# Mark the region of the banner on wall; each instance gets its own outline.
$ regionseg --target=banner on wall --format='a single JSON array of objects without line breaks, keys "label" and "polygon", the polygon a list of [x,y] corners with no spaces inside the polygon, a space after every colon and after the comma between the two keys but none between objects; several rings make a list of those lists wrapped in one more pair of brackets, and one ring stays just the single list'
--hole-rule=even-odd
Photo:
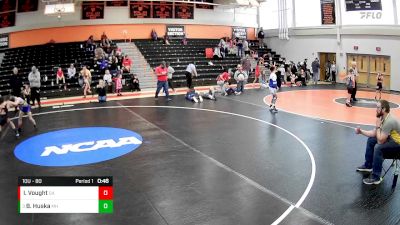
[{"label": "banner on wall", "polygon": [[152,10],[151,6],[151,2],[139,1],[131,1],[130,4],[130,18],[151,18],[152,16],[151,14]]},{"label": "banner on wall", "polygon": [[106,6],[111,7],[124,7],[128,6],[128,2],[127,0],[125,1],[106,1]]},{"label": "banner on wall", "polygon": [[18,13],[28,12],[37,11],[38,9],[38,0],[18,0]]},{"label": "banner on wall", "polygon": [[173,4],[169,2],[165,2],[155,1],[153,3],[153,18],[173,18]]},{"label": "banner on wall", "polygon": [[[210,10],[214,9],[214,6],[213,5],[203,4],[196,4],[196,8],[203,9],[212,9]],[[212,3],[213,3],[213,0],[194,0],[197,2]]]},{"label": "banner on wall", "polygon": [[321,0],[321,20],[322,25],[333,25],[336,23],[335,16],[335,0]]},{"label": "banner on wall", "polygon": [[83,2],[82,5],[82,18],[83,20],[102,19],[104,18],[104,2]]},{"label": "banner on wall", "polygon": [[185,27],[182,25],[166,25],[166,31],[168,35],[170,38],[181,39],[185,36]]},{"label": "banner on wall", "polygon": [[247,39],[247,29],[243,27],[232,27],[232,38]]},{"label": "banner on wall", "polygon": [[382,7],[381,0],[345,0],[346,7],[346,11],[355,11],[374,10],[382,10]]},{"label": "banner on wall", "polygon": [[4,0],[0,1],[0,12],[15,11],[16,9],[16,0]]},{"label": "banner on wall", "polygon": [[194,6],[193,4],[183,3],[175,3],[175,18],[178,19],[193,19],[194,17]]},{"label": "banner on wall", "polygon": [[16,15],[15,11],[13,12],[0,13],[0,28],[4,28],[8,27],[15,26],[15,19]]},{"label": "banner on wall", "polygon": [[0,34],[0,49],[9,48],[9,34]]}]

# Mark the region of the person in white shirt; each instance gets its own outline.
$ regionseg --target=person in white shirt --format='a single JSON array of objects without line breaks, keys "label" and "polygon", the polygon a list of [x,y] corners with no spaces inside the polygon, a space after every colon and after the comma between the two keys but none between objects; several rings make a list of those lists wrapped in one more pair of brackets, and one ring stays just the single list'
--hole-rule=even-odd
[{"label": "person in white shirt", "polygon": [[336,65],[334,60],[331,65],[331,72],[332,82],[336,83]]},{"label": "person in white shirt", "polygon": [[237,82],[237,86],[235,94],[238,95],[240,95],[244,90],[244,86],[246,81],[247,83],[248,76],[247,71],[244,70],[242,65],[238,64],[240,65],[237,65],[237,69],[234,75],[234,78]]},{"label": "person in white shirt", "polygon": [[192,79],[193,77],[197,77],[198,76],[195,64],[195,62],[193,63],[188,64],[188,65],[185,72],[186,79],[187,83],[187,87],[190,89],[192,86]]},{"label": "person in white shirt", "polygon": [[31,88],[31,97],[33,107],[35,104],[35,100],[37,101],[39,108],[41,108],[40,97],[41,78],[40,73],[36,67],[34,66],[32,66],[31,71],[28,76],[29,83]]},{"label": "person in white shirt", "polygon": [[70,79],[74,77],[75,77],[76,73],[76,67],[75,69],[74,64],[70,64],[70,67],[68,69],[68,79]]},{"label": "person in white shirt", "polygon": [[112,80],[112,76],[109,70],[105,70],[105,75],[104,73],[103,79],[105,83],[105,86],[107,86],[110,93],[113,89],[112,87],[113,85]]},{"label": "person in white shirt", "polygon": [[167,70],[168,72],[167,71],[168,79],[168,87],[172,89],[175,93],[176,92],[172,84],[172,79],[173,73],[176,71],[172,68],[174,67],[171,67],[169,62],[166,63]]},{"label": "person in white shirt", "polygon": [[278,112],[275,106],[277,99],[277,90],[278,88],[277,83],[277,79],[276,70],[275,66],[271,66],[270,69],[271,73],[269,77],[269,90],[272,96],[270,107],[270,111],[275,113]]},{"label": "person in white shirt", "polygon": [[217,46],[214,48],[213,57],[213,59],[222,59],[223,57],[221,54],[220,48]]},{"label": "person in white shirt", "polygon": [[227,49],[227,45],[223,37],[222,39],[220,39],[219,45],[218,45],[220,49],[220,52],[223,58],[227,57],[226,56],[225,54]]},{"label": "person in white shirt", "polygon": [[243,50],[245,55],[250,55],[250,50],[248,41],[245,39],[243,41]]}]

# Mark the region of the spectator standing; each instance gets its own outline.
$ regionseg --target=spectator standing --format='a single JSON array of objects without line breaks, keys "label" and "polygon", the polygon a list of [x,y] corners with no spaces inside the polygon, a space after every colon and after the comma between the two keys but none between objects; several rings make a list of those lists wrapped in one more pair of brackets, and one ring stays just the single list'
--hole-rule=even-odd
[{"label": "spectator standing", "polygon": [[221,53],[220,48],[221,47],[217,46],[214,48],[213,55],[213,59],[217,60],[219,59],[223,59],[223,57]]},{"label": "spectator standing", "polygon": [[164,61],[155,69],[155,73],[157,77],[157,89],[155,95],[155,100],[158,100],[158,95],[161,89],[163,88],[163,90],[165,93],[168,101],[172,100],[173,99],[169,98],[168,84],[168,67],[167,69],[166,64]]},{"label": "spectator standing", "polygon": [[93,52],[96,46],[93,35],[92,35],[87,39],[86,44],[86,50],[92,52]]},{"label": "spectator standing", "polygon": [[23,85],[22,84],[22,80],[19,75],[18,73],[18,69],[19,68],[15,67],[13,69],[13,74],[10,79],[9,82],[11,89],[11,95],[19,97],[21,96],[21,90]]},{"label": "spectator standing", "polygon": [[287,77],[285,70],[284,64],[281,64],[279,68],[278,67],[278,71],[281,73],[278,75],[278,87],[279,89],[281,86],[279,83],[282,81],[279,82],[280,79],[281,81],[282,80],[282,76],[285,84],[286,83]]},{"label": "spectator standing", "polygon": [[331,65],[331,81],[334,83],[336,83],[336,65],[334,60]]},{"label": "spectator standing", "polygon": [[31,71],[28,76],[28,79],[30,84],[31,90],[32,103],[33,107],[35,105],[35,101],[37,101],[39,108],[41,108],[40,98],[40,94],[41,80],[40,73],[36,67],[34,65],[31,69]]},{"label": "spectator standing", "polygon": [[176,92],[172,84],[173,74],[174,72],[175,74],[175,71],[172,66],[171,67],[169,61],[166,65],[168,73],[168,84],[169,88],[170,88],[175,92]]},{"label": "spectator standing", "polygon": [[329,59],[327,63],[326,61],[325,68],[325,81],[329,81],[331,74],[331,65],[332,65]]},{"label": "spectator standing", "polygon": [[219,43],[218,46],[219,46],[222,57],[225,58],[227,53],[227,45],[224,39],[225,38],[221,38]]},{"label": "spectator standing", "polygon": [[305,72],[307,72],[308,66],[307,64],[308,60],[307,58],[305,59],[304,60],[301,65],[301,66]]},{"label": "spectator standing", "polygon": [[261,26],[257,36],[259,41],[259,48],[263,49],[264,47],[264,39],[265,35],[262,27]]},{"label": "spectator standing", "polygon": [[357,67],[357,63],[354,59],[353,62],[351,64],[351,69],[352,67],[355,83],[355,85],[351,96],[351,100],[353,101],[357,101],[356,97],[357,89],[357,79],[359,75]]},{"label": "spectator standing", "polygon": [[158,37],[158,36],[155,30],[153,28],[151,32],[151,37],[153,41],[157,41]]},{"label": "spectator standing", "polygon": [[109,65],[109,69],[111,74],[113,74],[113,75],[117,73],[118,67],[118,61],[117,57],[113,55],[110,60]]},{"label": "spectator standing", "polygon": [[187,83],[187,87],[190,89],[192,86],[192,79],[193,77],[197,77],[198,76],[195,64],[195,62],[188,64],[187,68],[186,66],[185,74]]},{"label": "spectator standing", "polygon": [[108,51],[111,46],[111,41],[107,36],[104,31],[101,37],[101,43],[100,43],[103,48],[107,53]]},{"label": "spectator standing", "polygon": [[118,74],[116,78],[115,79],[115,85],[116,89],[115,87],[116,90],[115,90],[117,94],[117,96],[122,96],[121,89],[122,91],[122,74]]},{"label": "spectator standing", "polygon": [[318,81],[320,78],[319,69],[320,71],[320,64],[318,58],[314,58],[316,59],[312,62],[311,68],[312,66],[313,77],[313,81],[315,86],[318,82]]},{"label": "spectator standing", "polygon": [[246,55],[246,57],[241,60],[242,69],[249,75],[251,72],[251,57],[250,55]]},{"label": "spectator standing", "polygon": [[241,40],[237,38],[236,44],[237,50],[237,56],[240,58],[242,58],[244,54],[243,53],[243,44],[242,40]]},{"label": "spectator standing", "polygon": [[112,92],[113,88],[112,75],[111,75],[109,70],[106,70],[104,76],[103,75],[104,86],[106,86],[108,88],[109,92]]},{"label": "spectator standing", "polygon": [[99,103],[107,102],[106,101],[107,97],[106,96],[107,92],[107,88],[104,81],[103,80],[99,80],[99,83],[96,88],[98,95],[98,99]]},{"label": "spectator standing", "polygon": [[248,41],[245,39],[243,41],[243,48],[244,54],[245,56],[250,55],[250,50]]},{"label": "spectator standing", "polygon": [[238,95],[241,94],[244,90],[244,86],[245,82],[248,78],[248,76],[246,72],[243,68],[242,65],[239,64],[237,67],[237,69],[234,75],[234,78],[237,82],[236,94]]}]

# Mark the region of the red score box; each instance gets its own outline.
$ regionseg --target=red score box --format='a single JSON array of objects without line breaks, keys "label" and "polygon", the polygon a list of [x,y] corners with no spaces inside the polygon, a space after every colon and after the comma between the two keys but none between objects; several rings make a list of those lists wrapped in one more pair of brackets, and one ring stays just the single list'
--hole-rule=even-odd
[{"label": "red score box", "polygon": [[113,187],[111,186],[99,186],[99,200],[112,200],[113,198]]}]

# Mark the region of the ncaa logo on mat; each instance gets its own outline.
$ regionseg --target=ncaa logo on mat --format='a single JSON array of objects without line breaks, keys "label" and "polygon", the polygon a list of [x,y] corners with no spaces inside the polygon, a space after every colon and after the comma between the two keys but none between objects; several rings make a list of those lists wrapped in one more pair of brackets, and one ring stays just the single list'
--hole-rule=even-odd
[{"label": "ncaa logo on mat", "polygon": [[14,153],[17,158],[27,163],[43,166],[71,166],[82,165],[101,162],[119,157],[135,150],[141,145],[143,140],[140,135],[130,130],[106,127],[86,127],[84,128],[77,128],[55,131],[38,135],[28,139],[22,142],[15,148]]}]

